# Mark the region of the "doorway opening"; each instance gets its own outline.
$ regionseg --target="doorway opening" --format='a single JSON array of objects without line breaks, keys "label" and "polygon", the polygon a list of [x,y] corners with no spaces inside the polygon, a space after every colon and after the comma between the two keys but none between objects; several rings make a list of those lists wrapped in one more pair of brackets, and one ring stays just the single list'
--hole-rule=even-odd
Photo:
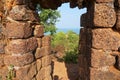
[{"label": "doorway opening", "polygon": [[[48,26],[49,28],[44,27],[49,31],[44,35],[51,35],[51,36],[52,40],[51,43],[52,49],[51,54],[52,52],[51,58],[52,56],[52,66],[53,70],[52,77],[53,75],[53,80],[62,80],[60,79],[67,80],[77,80],[79,76],[78,71],[78,53],[79,39],[80,25],[80,18],[82,14],[86,13],[86,8],[82,9],[75,8],[71,9],[69,7],[69,3],[64,3],[63,5],[56,10],[46,9],[46,16],[47,15],[51,18],[47,20],[45,20],[49,23],[51,22],[52,24],[51,20],[53,20],[53,22],[55,29],[52,28],[54,27]],[[52,32],[48,30],[53,30],[56,33],[51,33]],[[50,14],[53,13],[54,15]],[[47,14],[48,11],[49,14]],[[43,16],[43,15],[44,14],[40,15]],[[46,29],[45,33],[47,31]],[[51,27],[51,29],[50,28]]]}]

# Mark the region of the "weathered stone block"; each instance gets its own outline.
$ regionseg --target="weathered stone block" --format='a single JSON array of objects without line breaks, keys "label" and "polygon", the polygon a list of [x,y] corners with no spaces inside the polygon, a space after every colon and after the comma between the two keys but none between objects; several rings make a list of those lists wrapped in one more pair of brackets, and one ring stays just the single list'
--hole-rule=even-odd
[{"label": "weathered stone block", "polygon": [[[88,55],[80,54],[79,57],[79,71],[80,79],[83,80],[89,80],[89,76],[90,78],[89,74],[90,70],[89,72],[90,64],[89,66],[90,61],[88,57],[86,56]],[[87,75],[87,76],[86,77],[86,75]]]},{"label": "weathered stone block", "polygon": [[49,36],[44,36],[42,39],[42,47],[47,46],[51,46],[51,37]]},{"label": "weathered stone block", "polygon": [[34,51],[37,47],[38,46],[37,43],[37,39],[34,37],[27,39],[27,43],[26,41],[27,45],[27,51],[29,52],[30,51]]},{"label": "weathered stone block", "polygon": [[5,53],[8,54],[23,54],[27,52],[27,47],[26,40],[19,39],[17,40],[13,40],[9,42],[9,43],[5,48]]},{"label": "weathered stone block", "polygon": [[[28,71],[28,76],[29,78],[34,78],[32,77],[36,76],[37,72],[37,67],[36,62],[33,62],[30,66],[29,73]],[[33,79],[29,79],[31,80]]]},{"label": "weathered stone block", "polygon": [[116,26],[115,24],[116,29],[120,31],[120,10],[118,10],[117,13],[117,17]]},{"label": "weathered stone block", "polygon": [[108,3],[98,3],[100,4],[95,3],[94,8],[94,18],[93,23],[94,21],[94,26],[99,27],[113,27],[115,25],[116,21],[116,14],[114,8],[114,4]]},{"label": "weathered stone block", "polygon": [[[45,69],[45,77],[50,77],[51,75],[52,69],[51,65],[46,66],[48,67],[42,68]],[[42,69],[41,68],[41,70],[42,70]]]},{"label": "weathered stone block", "polygon": [[[83,0],[77,0],[77,5],[78,5],[78,8],[82,8],[84,6],[82,5]],[[68,1],[66,0],[65,1],[67,1],[68,2],[69,0]],[[63,0],[64,1],[64,0]]]},{"label": "weathered stone block", "polygon": [[52,78],[53,77],[49,76],[44,79],[45,80],[52,80]]},{"label": "weathered stone block", "polygon": [[116,55],[116,62],[115,66],[120,72],[120,54]]},{"label": "weathered stone block", "polygon": [[[0,40],[2,36],[1,31],[2,33],[2,24],[0,22]],[[0,17],[0,21],[2,21],[2,17]]]},{"label": "weathered stone block", "polygon": [[41,71],[40,70],[42,67],[42,63],[41,59],[37,59],[36,62],[37,67],[37,71]]},{"label": "weathered stone block", "polygon": [[107,28],[105,29],[93,29],[92,32],[92,36],[93,34],[92,39],[92,47],[97,49],[110,50],[116,50],[117,51],[120,46],[120,34],[117,32],[109,28],[110,29]]},{"label": "weathered stone block", "polygon": [[[117,51],[120,44],[120,37],[119,33],[115,31],[110,28],[105,28],[93,29],[83,28],[81,29],[80,38],[80,53],[81,55],[79,57],[79,67],[80,65],[79,72],[81,80],[90,80],[88,79],[92,80],[99,80],[99,79],[99,78],[97,78],[94,79],[94,76],[95,74],[91,75],[89,75],[89,70],[90,72],[89,68],[92,67],[97,67],[114,66],[115,62],[116,64],[115,57],[110,55],[112,54],[112,49],[114,51]],[[96,75],[102,77],[101,75],[105,73],[101,73],[101,74]],[[92,47],[97,50],[91,50]],[[118,80],[115,78],[110,80]],[[108,73],[109,75],[109,73],[108,71],[105,75]],[[100,80],[105,80],[103,79],[100,78],[101,79]],[[97,73],[97,72],[94,73],[98,74]],[[105,77],[106,80],[107,78]],[[98,45],[99,43],[99,47]],[[111,52],[109,52],[110,50]],[[118,69],[117,71],[119,71]],[[92,76],[93,78],[91,78]],[[91,35],[93,36],[90,36]],[[89,76],[86,76],[87,75]]]},{"label": "weathered stone block", "polygon": [[76,0],[70,0],[70,8],[74,8],[78,5],[78,1]]},{"label": "weathered stone block", "polygon": [[46,77],[50,77],[52,75],[50,75],[52,70],[51,69],[51,65],[48,66],[43,68],[38,72],[38,73],[36,77],[37,80],[44,80]]},{"label": "weathered stone block", "polygon": [[109,67],[103,67],[101,68],[91,68],[90,71],[90,80],[117,80],[118,79],[115,74],[109,71]]},{"label": "weathered stone block", "polygon": [[103,3],[114,2],[114,0],[96,0],[96,2],[101,3]]},{"label": "weathered stone block", "polygon": [[79,47],[80,51],[82,47],[83,49],[82,45],[83,47],[85,45],[86,47],[86,38],[87,40],[86,32],[85,28],[81,28],[80,31],[80,36]]},{"label": "weathered stone block", "polygon": [[35,50],[37,46],[37,42],[36,38],[33,37],[28,39],[22,39],[24,40],[21,39],[13,40],[9,42],[9,43],[5,48],[5,53],[8,54],[23,54],[28,52],[33,51]]},{"label": "weathered stone block", "polygon": [[[81,25],[80,23],[81,27],[85,27],[90,28],[94,27],[93,24],[94,26],[93,19],[93,11],[89,11],[89,12],[82,14],[81,19],[80,17],[80,21]],[[93,9],[93,8],[92,7],[92,9]],[[89,8],[89,10],[90,10],[90,9]]]},{"label": "weathered stone block", "polygon": [[34,36],[39,38],[43,36],[44,34],[44,27],[41,25],[36,25],[35,28],[34,32]]},{"label": "weathered stone block", "polygon": [[79,44],[80,48],[83,48],[81,47],[85,45],[86,46],[87,41],[86,43],[87,35],[87,31],[86,30],[88,29],[82,28],[80,30],[80,46]]},{"label": "weathered stone block", "polygon": [[[2,12],[5,10],[3,10],[4,8],[4,0],[1,0],[0,3],[1,7],[0,5],[0,13],[3,14]],[[0,17],[2,17],[1,14]]]},{"label": "weathered stone block", "polygon": [[36,63],[34,61],[32,64],[22,67],[21,67],[17,70],[16,71],[16,80],[32,80],[33,78],[37,73],[36,67]]},{"label": "weathered stone block", "polygon": [[52,62],[50,55],[46,55],[48,56],[42,57],[42,67],[45,67],[51,64],[51,60]]},{"label": "weathered stone block", "polygon": [[29,9],[27,6],[23,5],[16,5],[16,7],[15,5],[9,13],[9,17],[14,20],[19,21],[23,20],[26,21],[32,21],[39,22],[39,18],[36,12]]},{"label": "weathered stone block", "polygon": [[38,48],[41,48],[42,46],[42,38],[37,38]]},{"label": "weathered stone block", "polygon": [[32,34],[32,28],[30,23],[26,22],[15,22],[17,23],[13,22],[9,22],[5,25],[7,26],[3,28],[4,30],[4,35],[9,38],[27,38],[31,36]]},{"label": "weathered stone block", "polygon": [[19,55],[7,55],[4,57],[4,61],[5,65],[9,65],[8,66],[12,64],[12,65],[20,67],[20,66],[24,66],[33,62],[34,61],[34,57],[32,53],[25,53],[27,54]]},{"label": "weathered stone block", "polygon": [[0,40],[0,53],[5,53],[5,50],[4,49],[6,44],[5,43],[3,40]]},{"label": "weathered stone block", "polygon": [[35,55],[36,59],[39,58],[43,57],[44,56],[49,55],[51,53],[51,49],[50,46],[46,46],[46,47],[37,48],[36,51]]},{"label": "weathered stone block", "polygon": [[3,67],[1,68],[0,69],[0,75],[2,78],[2,80],[6,80],[6,76],[8,75],[8,71],[9,71],[7,67]]},{"label": "weathered stone block", "polygon": [[120,6],[120,0],[116,0],[116,5],[117,3],[119,8]]},{"label": "weathered stone block", "polygon": [[25,5],[29,6],[30,9],[35,10],[36,8],[36,6],[34,4],[37,2],[32,2],[29,0],[14,0],[13,5],[13,6],[18,5]]},{"label": "weathered stone block", "polygon": [[29,0],[14,0],[14,3],[12,4],[21,5],[26,4],[30,2]]},{"label": "weathered stone block", "polygon": [[2,39],[1,28],[0,30],[0,41]]},{"label": "weathered stone block", "polygon": [[85,55],[89,56],[91,51],[90,51],[92,43],[92,30],[88,28],[82,28],[80,31],[80,42],[79,47],[80,53]]},{"label": "weathered stone block", "polygon": [[81,27],[85,27],[89,25],[88,22],[87,13],[86,13],[82,14],[82,15],[80,19],[80,22],[81,24],[80,23]]},{"label": "weathered stone block", "polygon": [[37,80],[36,77],[33,77],[32,80]]},{"label": "weathered stone block", "polygon": [[4,66],[4,54],[0,54],[0,68]]},{"label": "weathered stone block", "polygon": [[107,66],[114,66],[115,62],[116,64],[115,56],[113,56],[109,55],[113,52],[111,50],[111,52],[106,50],[105,52],[102,50],[100,50],[92,49],[91,54],[91,66],[94,67],[98,67],[96,68]]}]

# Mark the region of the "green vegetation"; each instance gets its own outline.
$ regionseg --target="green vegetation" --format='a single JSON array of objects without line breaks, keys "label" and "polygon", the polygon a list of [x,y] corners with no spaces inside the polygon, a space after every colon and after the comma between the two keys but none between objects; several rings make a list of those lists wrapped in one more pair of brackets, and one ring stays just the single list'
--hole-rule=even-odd
[{"label": "green vegetation", "polygon": [[60,19],[60,15],[59,11],[55,10],[48,9],[44,9],[42,8],[38,5],[37,9],[39,13],[40,21],[41,19],[41,24],[44,25],[45,29],[45,33],[49,32],[51,36],[52,35],[55,33],[56,33],[57,28],[56,28],[55,24],[58,20],[59,17]]},{"label": "green vegetation", "polygon": [[0,80],[2,80],[2,76],[0,74]]},{"label": "green vegetation", "polygon": [[[6,80],[13,80],[14,79],[16,75],[14,74],[16,74],[14,69],[14,65],[10,65],[8,68],[8,74],[6,76]],[[3,80],[1,74],[0,76],[0,80]]]},{"label": "green vegetation", "polygon": [[6,80],[13,80],[13,79],[15,76],[14,65],[10,65],[9,68],[8,75],[6,76]]},{"label": "green vegetation", "polygon": [[44,25],[45,29],[45,33],[48,33],[49,32],[52,38],[52,44],[53,52],[61,52],[63,55],[61,59],[68,63],[77,63],[78,49],[78,44],[79,36],[75,33],[72,31],[68,31],[67,33],[61,32],[56,33],[57,28],[56,28],[55,24],[58,20],[59,17],[60,19],[60,15],[59,11],[55,10],[47,9],[42,9],[38,4],[37,9],[39,13],[39,15],[41,22],[41,24]]},{"label": "green vegetation", "polygon": [[74,51],[69,51],[65,53],[65,56],[63,56],[63,60],[67,63],[78,63],[78,53],[77,53]]},{"label": "green vegetation", "polygon": [[[52,47],[55,48],[58,47],[58,50],[57,48],[58,52],[60,50],[62,50],[63,53],[64,54],[63,59],[65,62],[70,63],[77,63],[78,59],[77,61],[78,55],[78,46],[79,38],[78,34],[77,34],[72,31],[68,31],[67,33],[61,32],[56,33],[53,38],[52,43]],[[59,47],[57,46],[61,46],[63,47],[61,48],[63,49],[60,49],[61,47]]]}]

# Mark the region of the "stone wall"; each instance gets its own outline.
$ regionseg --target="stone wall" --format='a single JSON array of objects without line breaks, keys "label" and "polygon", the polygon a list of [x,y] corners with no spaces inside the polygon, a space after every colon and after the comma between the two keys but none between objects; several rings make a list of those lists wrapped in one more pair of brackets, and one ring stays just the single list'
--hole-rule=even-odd
[{"label": "stone wall", "polygon": [[36,4],[38,3],[42,6],[40,7],[46,8],[57,9],[61,4],[66,2],[70,2],[70,7],[73,8],[77,6],[80,8],[86,7],[87,9],[87,13],[83,14],[81,18],[81,24],[82,28],[80,31],[80,39],[79,48],[80,52],[79,59],[79,71],[80,79],[78,80],[119,80],[120,78],[120,0],[56,0],[5,0],[0,0],[0,77],[2,76],[3,80],[5,80],[6,76],[11,73],[16,75],[12,75],[14,78],[14,80],[52,80],[51,75],[52,70],[51,67],[51,63],[50,52],[51,52],[50,45],[50,37],[48,36],[44,36],[43,31],[44,27],[38,23],[41,21],[39,20],[38,15],[35,11]]},{"label": "stone wall", "polygon": [[95,1],[90,3],[87,8],[87,13],[83,14],[81,18],[81,26],[83,27],[80,32],[80,54],[79,58],[80,68],[80,80],[119,80],[120,78],[120,32],[120,23],[119,19],[120,11],[120,0],[115,0],[117,1],[111,0],[97,0]]},{"label": "stone wall", "polygon": [[[50,36],[44,36],[44,27],[38,23],[40,22],[37,12],[35,12],[35,8],[29,0],[6,0],[6,2],[4,2],[4,9],[3,14],[4,15],[0,16],[0,79],[2,76],[2,80],[6,80],[6,75],[7,77],[8,78],[13,77],[13,79],[11,80],[52,80],[51,73],[52,69],[51,68],[51,64],[50,51],[51,53],[50,44]],[[12,1],[14,2],[11,2]]]}]

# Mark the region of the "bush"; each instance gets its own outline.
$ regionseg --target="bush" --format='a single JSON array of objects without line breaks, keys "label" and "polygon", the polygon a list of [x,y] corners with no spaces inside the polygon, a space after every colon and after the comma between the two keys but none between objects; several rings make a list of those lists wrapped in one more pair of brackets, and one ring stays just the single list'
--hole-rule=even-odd
[{"label": "bush", "polygon": [[77,53],[73,51],[68,51],[67,53],[66,51],[64,58],[63,56],[63,60],[67,63],[78,63],[78,53]]},{"label": "bush", "polygon": [[[64,55],[62,59],[67,63],[77,63],[78,62],[77,58],[78,60],[78,49],[79,35],[75,33],[72,31],[68,31],[67,33],[61,32],[56,33],[53,37],[52,42],[52,46],[54,50],[57,50],[54,52],[63,52],[63,56]],[[57,47],[57,46],[61,46],[62,47]]]}]

